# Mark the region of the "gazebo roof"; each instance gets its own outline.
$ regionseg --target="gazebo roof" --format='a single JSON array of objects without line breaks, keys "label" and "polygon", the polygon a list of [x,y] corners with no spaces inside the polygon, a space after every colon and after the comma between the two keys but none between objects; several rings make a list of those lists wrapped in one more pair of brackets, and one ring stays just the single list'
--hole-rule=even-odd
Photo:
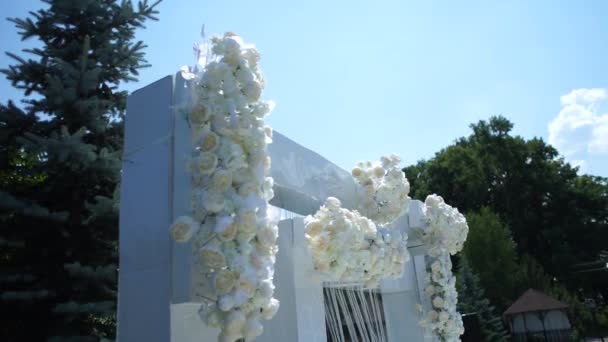
[{"label": "gazebo roof", "polygon": [[520,313],[530,312],[545,311],[568,308],[568,305],[549,296],[539,291],[533,289],[529,289],[524,293],[504,312],[504,315],[512,315]]}]

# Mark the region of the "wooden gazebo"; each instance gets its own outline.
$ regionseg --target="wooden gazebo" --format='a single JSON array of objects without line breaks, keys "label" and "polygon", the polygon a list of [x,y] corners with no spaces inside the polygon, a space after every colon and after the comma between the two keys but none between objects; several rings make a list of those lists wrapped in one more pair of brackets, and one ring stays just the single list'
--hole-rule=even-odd
[{"label": "wooden gazebo", "polygon": [[540,340],[549,341],[569,341],[571,330],[571,325],[567,313],[568,305],[539,291],[532,289],[528,289],[505,311],[503,315],[507,322],[514,341],[528,341],[532,340],[536,341]]}]

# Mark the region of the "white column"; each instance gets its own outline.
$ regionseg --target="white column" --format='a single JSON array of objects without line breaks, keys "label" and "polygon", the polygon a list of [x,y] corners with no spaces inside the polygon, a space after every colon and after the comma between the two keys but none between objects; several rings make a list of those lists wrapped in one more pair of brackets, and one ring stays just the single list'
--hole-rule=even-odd
[{"label": "white column", "polygon": [[169,137],[172,124],[172,105],[173,79],[168,76],[130,95],[128,99],[125,127],[125,137],[121,189],[121,200],[119,242],[120,267],[119,271],[118,316],[117,336],[120,341],[168,341],[170,333],[169,318],[170,288],[170,243],[168,228],[171,220],[170,211],[171,192],[170,187],[171,157],[172,149]]}]

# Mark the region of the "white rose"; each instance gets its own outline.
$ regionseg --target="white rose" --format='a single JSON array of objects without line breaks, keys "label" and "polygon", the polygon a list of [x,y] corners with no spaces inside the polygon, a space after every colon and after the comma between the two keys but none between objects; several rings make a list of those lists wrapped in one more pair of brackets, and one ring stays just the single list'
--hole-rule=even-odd
[{"label": "white rose", "polygon": [[444,306],[444,301],[441,297],[437,296],[433,298],[433,305],[435,308],[442,309]]},{"label": "white rose", "polygon": [[261,119],[262,118],[266,116],[269,112],[269,108],[268,104],[264,102],[259,101],[257,102],[249,105],[251,115]]},{"label": "white rose", "polygon": [[308,221],[306,223],[305,228],[306,234],[312,237],[317,236],[323,230],[323,226],[322,223],[316,220],[312,219],[312,215],[307,217]]},{"label": "white rose", "polygon": [[197,204],[192,206],[193,208],[193,213],[194,219],[195,219],[200,222],[202,222],[206,220],[208,212],[207,214],[207,212],[202,206]]},{"label": "white rose", "polygon": [[199,249],[199,256],[201,263],[212,269],[218,269],[224,267],[226,264],[226,260],[224,255],[218,247],[213,245],[206,245]]},{"label": "white rose", "polygon": [[250,66],[253,67],[257,66],[257,64],[260,59],[260,55],[257,49],[251,47],[249,48],[244,49],[243,53],[243,57],[248,61]]},{"label": "white rose", "polygon": [[220,294],[224,294],[229,293],[233,289],[236,284],[238,276],[236,272],[225,269],[217,272],[214,279],[214,283],[216,291]]},{"label": "white rose", "polygon": [[234,223],[234,218],[231,216],[221,216],[217,217],[215,226],[214,230],[220,240],[225,241],[230,241],[234,239],[237,233],[237,227]]},{"label": "white rose", "polygon": [[241,334],[245,326],[246,322],[246,318],[242,311],[238,310],[232,310],[225,319],[223,332],[230,335],[236,335]]},{"label": "white rose", "polygon": [[278,300],[274,298],[272,298],[268,303],[267,305],[262,308],[262,317],[267,320],[272,319],[277,312],[279,308],[280,304]]},{"label": "white rose", "polygon": [[215,151],[220,144],[220,137],[216,134],[210,131],[201,139],[200,146],[202,150],[207,152],[211,152]]},{"label": "white rose", "polygon": [[215,170],[217,166],[218,160],[216,155],[212,153],[208,152],[202,152],[194,161],[195,169],[202,175],[208,175],[212,174]]},{"label": "white rose", "polygon": [[272,297],[275,287],[273,283],[272,279],[264,279],[260,284],[259,291],[261,296],[266,297]]},{"label": "white rose", "polygon": [[219,297],[218,302],[218,306],[220,310],[226,312],[231,310],[235,306],[234,303],[234,299],[232,295],[223,295]]},{"label": "white rose", "polygon": [[264,169],[265,173],[268,173],[271,167],[271,158],[270,156],[266,156],[264,160]]},{"label": "white rose", "polygon": [[247,322],[245,329],[245,336],[247,341],[253,340],[255,338],[259,336],[263,333],[263,327],[262,325],[257,318],[253,318],[248,319]]},{"label": "white rose", "polygon": [[223,194],[213,191],[208,191],[203,194],[202,199],[202,203],[205,210],[212,213],[216,213],[220,211],[224,208],[225,204],[225,199]]},{"label": "white rose", "polygon": [[432,272],[435,273],[439,273],[441,270],[441,263],[440,265],[439,261],[436,261],[432,263],[431,268]]},{"label": "white rose", "polygon": [[341,204],[340,200],[334,197],[328,197],[325,202],[324,206],[330,210],[336,210],[340,209],[341,205]]},{"label": "white rose", "polygon": [[236,288],[236,289],[233,293],[234,303],[235,301],[235,306],[238,307],[242,306],[253,296],[242,288]]},{"label": "white rose", "polygon": [[210,187],[214,191],[224,191],[232,185],[232,172],[228,170],[219,169],[212,175]]},{"label": "white rose", "polygon": [[238,333],[230,334],[223,331],[218,335],[218,342],[237,342],[243,338],[244,337],[242,333]]},{"label": "white rose", "polygon": [[325,262],[317,260],[314,261],[314,266],[316,270],[323,273],[328,272],[329,272],[330,268],[330,266],[329,262]]},{"label": "white rose", "polygon": [[237,217],[237,221],[240,227],[239,226],[240,231],[247,233],[255,232],[256,228],[256,214],[254,210],[250,209],[243,209],[239,211]]},{"label": "white rose", "polygon": [[245,68],[241,66],[236,72],[236,77],[238,81],[244,84],[250,81],[253,81],[255,76],[251,70],[247,68]]},{"label": "white rose", "polygon": [[257,282],[257,278],[256,271],[249,267],[246,271],[241,274],[239,279],[238,286],[241,289],[251,295],[254,293],[255,287]]},{"label": "white rose", "polygon": [[278,237],[278,229],[276,226],[270,225],[269,226],[263,227],[258,231],[256,236],[259,243],[263,246],[271,246],[276,244],[276,241]]},{"label": "white rose", "polygon": [[238,192],[240,196],[246,197],[250,194],[252,193],[256,193],[258,189],[258,187],[255,183],[251,182],[247,182],[240,186]]},{"label": "white rose", "polygon": [[197,125],[201,125],[205,123],[209,118],[209,113],[205,105],[201,104],[202,103],[197,103],[193,108],[190,114],[190,120],[192,124]]},{"label": "white rose", "polygon": [[243,88],[243,92],[248,99],[249,101],[254,102],[258,100],[260,98],[262,90],[261,85],[256,81],[249,81],[251,82],[247,82]]},{"label": "white rose", "polygon": [[265,127],[264,125],[264,132],[266,137],[265,142],[268,143],[272,143],[273,134],[273,130],[270,126],[266,125]]},{"label": "white rose", "polygon": [[440,196],[433,194],[432,195],[428,195],[426,199],[425,200],[425,206],[429,208],[433,208],[437,207],[440,203],[443,203],[443,198]]},{"label": "white rose", "polygon": [[263,196],[265,200],[269,200],[273,198],[274,196],[273,185],[274,187],[274,181],[272,177],[266,177],[262,186],[262,188]]},{"label": "white rose", "polygon": [[373,176],[377,178],[381,178],[385,176],[386,172],[386,171],[383,167],[379,166],[377,166],[373,168],[372,172]]},{"label": "white rose", "polygon": [[200,228],[200,225],[190,217],[186,216],[179,216],[175,221],[170,228],[170,232],[172,237],[174,241],[179,242],[186,242],[191,239],[193,235],[197,233]]},{"label": "white rose", "polygon": [[218,311],[216,307],[210,307],[206,304],[202,304],[198,311],[200,318],[204,320],[208,326],[219,328],[223,320],[223,314],[219,311]]}]

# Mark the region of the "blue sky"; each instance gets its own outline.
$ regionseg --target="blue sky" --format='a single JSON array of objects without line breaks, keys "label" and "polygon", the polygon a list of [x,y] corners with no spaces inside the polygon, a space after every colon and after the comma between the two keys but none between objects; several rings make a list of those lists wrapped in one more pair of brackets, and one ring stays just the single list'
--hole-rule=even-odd
[{"label": "blue sky", "polygon": [[[148,44],[147,57],[153,68],[141,71],[140,82],[124,85],[131,91],[177,70],[181,65],[193,63],[192,45],[199,37],[201,25],[205,23],[209,34],[234,31],[262,51],[262,67],[268,81],[264,98],[274,100],[278,106],[267,121],[275,129],[348,169],[360,160],[376,160],[383,154],[398,153],[406,164],[432,157],[434,153],[469,132],[468,124],[500,113],[515,123],[515,133],[528,138],[539,136],[556,144],[559,150],[589,173],[608,176],[608,117],[603,102],[608,96],[608,21],[608,2],[600,0],[576,1],[541,0],[531,1],[385,1],[219,1],[165,0],[159,7],[161,21],[149,23],[137,36]],[[1,50],[16,51],[24,47],[11,24],[4,21],[0,23]],[[41,6],[37,0],[3,2],[0,7],[3,16],[20,16]],[[5,80],[0,80],[0,101],[20,97]],[[0,67],[7,67],[9,60],[1,55]]]}]

